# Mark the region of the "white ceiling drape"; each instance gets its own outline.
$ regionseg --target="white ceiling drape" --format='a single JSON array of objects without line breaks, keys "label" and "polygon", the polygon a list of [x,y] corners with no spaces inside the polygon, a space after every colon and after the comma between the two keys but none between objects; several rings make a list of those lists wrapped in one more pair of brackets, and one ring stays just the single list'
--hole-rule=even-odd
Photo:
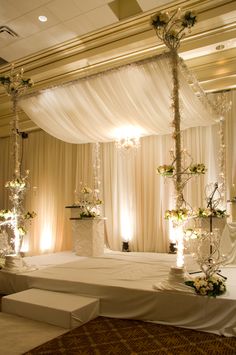
[{"label": "white ceiling drape", "polygon": [[[171,95],[172,81],[168,55],[165,54],[151,59],[124,66],[95,75],[87,77],[65,85],[45,90],[33,96],[25,97],[20,100],[20,106],[32,120],[42,129],[51,135],[61,140],[71,143],[106,142],[115,140],[119,134],[119,130],[126,127],[137,127],[141,136],[167,134],[172,131],[171,124],[172,119],[171,104]],[[180,71],[181,124],[181,129],[199,126],[206,126],[212,124],[214,120],[189,85],[184,74]]]}]

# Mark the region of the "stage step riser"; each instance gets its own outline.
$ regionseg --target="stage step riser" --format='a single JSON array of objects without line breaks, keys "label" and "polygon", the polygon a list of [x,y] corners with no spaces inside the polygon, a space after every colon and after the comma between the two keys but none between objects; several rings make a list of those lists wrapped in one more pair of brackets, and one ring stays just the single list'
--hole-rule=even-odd
[{"label": "stage step riser", "polygon": [[30,289],[22,292],[2,297],[2,312],[12,314],[26,318],[51,324],[57,326],[70,329],[80,326],[92,319],[96,318],[99,314],[99,299],[70,294],[37,289]]}]

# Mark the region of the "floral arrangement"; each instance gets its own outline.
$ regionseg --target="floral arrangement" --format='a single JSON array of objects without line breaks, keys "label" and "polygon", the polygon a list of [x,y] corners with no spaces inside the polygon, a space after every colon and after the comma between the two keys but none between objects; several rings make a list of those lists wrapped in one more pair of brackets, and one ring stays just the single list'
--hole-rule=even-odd
[{"label": "floral arrangement", "polygon": [[6,182],[5,187],[10,189],[19,190],[17,191],[25,190],[26,186],[26,178],[16,178],[10,181]]},{"label": "floral arrangement", "polygon": [[94,191],[92,189],[86,186],[85,186],[81,189],[81,193],[85,195],[88,194],[88,195],[92,193]]},{"label": "floral arrangement", "polygon": [[213,217],[222,218],[227,217],[227,213],[226,210],[224,210],[213,208],[214,209],[206,208],[198,208],[195,214],[194,214],[196,217],[205,218],[212,216]]},{"label": "floral arrangement", "polygon": [[173,176],[174,170],[174,166],[172,165],[162,165],[157,168],[157,173],[163,176]]},{"label": "floral arrangement", "polygon": [[188,208],[179,208],[181,209],[166,210],[165,213],[165,219],[168,219],[173,221],[174,222],[182,222],[186,220],[192,215],[192,211],[187,209]]},{"label": "floral arrangement", "polygon": [[80,207],[81,212],[80,213],[80,218],[94,218],[99,216],[100,214],[100,206],[101,206],[103,202],[98,197],[98,193],[100,192],[96,189],[94,190],[87,186],[83,186],[80,191],[80,199],[76,201],[75,205],[79,207]]},{"label": "floral arrangement", "polygon": [[206,170],[206,168],[204,164],[200,163],[201,164],[197,163],[199,164],[192,164],[188,167],[187,172],[191,174],[199,175],[201,174],[205,174]]},{"label": "floral arrangement", "polygon": [[33,79],[24,79],[23,76],[23,67],[20,72],[15,75],[14,74],[14,65],[12,65],[11,74],[8,76],[0,76],[0,84],[1,84],[5,87],[8,94],[9,95],[18,95],[23,91],[28,88],[32,87],[34,84],[32,80]]},{"label": "floral arrangement", "polygon": [[195,292],[199,295],[205,296],[214,297],[224,294],[226,291],[226,287],[225,282],[223,278],[216,275],[213,275],[207,278],[206,276],[202,277],[198,277],[193,280],[191,280],[185,281],[185,284],[194,288]]},{"label": "floral arrangement", "polygon": [[156,13],[151,19],[151,23],[152,27],[156,30],[158,37],[161,38],[168,48],[173,49],[178,47],[183,36],[186,28],[190,30],[195,24],[197,20],[197,17],[194,11],[186,11],[185,13],[181,14],[180,8],[171,15],[167,12],[164,13],[160,12]]},{"label": "floral arrangement", "polygon": [[[194,26],[196,22],[197,19],[195,18],[197,17],[194,11],[187,11],[179,18],[178,19],[178,26],[180,26],[184,28],[190,28]],[[158,28],[165,27],[168,25],[171,20],[172,17],[167,12],[165,13],[159,12],[154,16],[152,18],[151,23],[154,28]]]}]

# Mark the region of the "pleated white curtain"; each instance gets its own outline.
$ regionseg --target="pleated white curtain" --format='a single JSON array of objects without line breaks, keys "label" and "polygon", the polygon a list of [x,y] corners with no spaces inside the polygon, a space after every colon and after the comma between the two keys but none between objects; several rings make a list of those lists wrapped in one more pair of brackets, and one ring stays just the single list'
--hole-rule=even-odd
[{"label": "pleated white curtain", "polygon": [[[162,55],[155,58],[125,66],[96,75],[84,78],[72,83],[43,91],[34,96],[21,99],[20,106],[26,113],[38,126],[51,135],[66,142],[73,143],[103,142],[114,141],[117,136],[117,130],[129,126],[139,128],[141,136],[147,136],[161,134],[167,134],[171,132],[172,113],[170,108],[171,104],[171,97],[172,79],[168,55]],[[210,125],[214,122],[211,116],[189,85],[188,79],[180,63],[180,86],[182,129],[193,127]]]},{"label": "pleated white curtain", "polygon": [[[156,167],[169,161],[169,151],[173,146],[171,135],[145,137],[141,138],[141,147],[136,151],[124,152],[118,151],[114,143],[101,143],[101,168],[104,209],[104,214],[107,218],[106,229],[107,246],[115,250],[121,250],[122,239],[129,239],[132,250],[137,251],[153,251],[164,252],[168,250],[169,238],[169,230],[168,223],[164,218],[164,211],[174,206],[174,195],[172,181],[156,175]],[[62,142],[42,131],[29,133],[29,139],[24,141],[23,169],[30,169],[30,188],[26,195],[26,209],[36,211],[37,216],[32,222],[25,243],[25,249],[31,254],[71,249],[71,234],[70,211],[64,207],[74,202],[74,193],[81,181],[91,186],[93,182],[92,144],[81,144],[77,145]],[[202,206],[204,202],[204,186],[208,183],[218,181],[218,160],[219,144],[218,126],[192,128],[183,132],[183,145],[192,155],[194,162],[204,162],[208,169],[206,176],[194,178],[187,186],[185,196],[193,207]],[[227,98],[233,102],[232,109],[226,116],[226,138],[227,198],[232,198],[234,193],[233,186],[236,182],[236,145],[235,141],[236,131],[236,90],[227,93]],[[0,143],[0,208],[8,208],[7,192],[3,185],[11,176],[12,170],[9,164],[10,149],[9,138],[1,138]]]}]

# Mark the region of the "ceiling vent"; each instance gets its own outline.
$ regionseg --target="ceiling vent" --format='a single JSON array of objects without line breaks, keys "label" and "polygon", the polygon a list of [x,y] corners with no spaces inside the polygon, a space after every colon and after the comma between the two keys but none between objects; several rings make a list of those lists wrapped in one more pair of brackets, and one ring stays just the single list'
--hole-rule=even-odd
[{"label": "ceiling vent", "polygon": [[108,5],[115,15],[119,20],[122,20],[135,15],[142,13],[142,10],[136,0],[128,0],[130,1],[124,0],[115,0],[113,1],[108,3]]},{"label": "ceiling vent", "polygon": [[0,26],[0,38],[6,40],[12,40],[13,38],[17,38],[18,36],[15,32],[8,27],[6,26]]}]

